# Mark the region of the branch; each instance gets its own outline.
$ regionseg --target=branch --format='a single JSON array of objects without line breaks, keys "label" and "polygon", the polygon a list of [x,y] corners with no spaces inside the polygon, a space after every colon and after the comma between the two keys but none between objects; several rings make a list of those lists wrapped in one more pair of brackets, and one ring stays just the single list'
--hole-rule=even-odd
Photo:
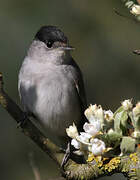
[{"label": "branch", "polygon": [[[117,11],[115,11],[117,14],[128,19],[130,19],[136,22],[137,23],[139,23],[140,21],[140,0],[121,0],[124,4],[125,6],[128,10],[131,15],[131,17],[127,17],[124,15],[123,15]],[[140,49],[136,50],[133,50],[132,52],[137,55],[140,55]]]},{"label": "branch", "polygon": [[[127,156],[117,157],[105,159],[103,157],[101,160],[93,159],[91,163],[89,162],[86,164],[79,164],[74,161],[70,159],[69,160],[67,164],[65,166],[65,170],[62,174],[66,179],[71,180],[87,179],[87,180],[101,177],[102,176],[106,176],[111,175],[114,173],[124,173],[129,179],[133,179],[139,177],[140,177],[139,166],[140,168],[140,155],[139,150],[137,153],[131,154]],[[22,132],[38,145],[44,152],[50,156],[50,158],[54,160],[58,166],[60,169],[60,167],[64,154],[60,149],[59,147],[58,147],[54,144],[39,131],[31,121],[27,118],[27,119],[23,126],[21,126]],[[5,92],[3,88],[3,80],[1,72],[0,74],[0,103],[3,108],[10,114],[17,123],[20,123],[21,121],[24,117],[24,113],[19,107]]]},{"label": "branch", "polygon": [[[49,139],[44,136],[40,130],[36,128],[34,124],[27,118],[26,117],[26,121],[24,124],[21,128],[22,128],[22,132],[31,139],[46,153],[56,162],[59,167],[60,167],[61,162],[64,155],[56,145],[52,143]],[[6,109],[8,113],[12,116],[15,121],[19,124],[25,116],[24,112],[20,109],[18,105],[6,94],[3,88],[3,80],[1,72],[0,74],[0,103],[4,109]]]},{"label": "branch", "polygon": [[130,16],[134,19],[132,20],[136,20],[138,23],[140,20],[140,11],[139,7],[140,3],[140,0],[121,0],[124,4],[126,8],[127,8],[129,12],[132,16]]}]

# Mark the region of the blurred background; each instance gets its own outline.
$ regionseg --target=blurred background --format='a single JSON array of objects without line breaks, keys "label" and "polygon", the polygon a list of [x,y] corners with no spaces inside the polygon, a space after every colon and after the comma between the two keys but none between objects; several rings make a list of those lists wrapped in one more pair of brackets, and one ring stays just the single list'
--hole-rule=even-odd
[{"label": "blurred background", "polygon": [[[76,48],[72,55],[79,65],[84,75],[88,104],[92,103],[101,104],[103,108],[107,110],[109,109],[114,110],[119,106],[121,101],[132,97],[135,103],[140,99],[140,85],[139,80],[140,56],[134,55],[132,51],[140,48],[140,25],[132,20],[121,17],[115,14],[113,8],[117,8],[120,12],[129,16],[121,1],[115,0],[104,1],[74,0],[47,0],[43,1],[23,0],[22,1],[16,0],[5,0],[1,1],[0,10],[0,70],[4,76],[5,88],[8,94],[19,104],[19,98],[17,88],[18,74],[20,66],[32,39],[37,30],[43,25],[55,25],[61,28],[70,39],[70,44]],[[3,108],[0,108],[0,119],[1,123],[0,128],[0,179],[5,180],[34,180],[32,169],[29,162],[29,153],[33,152],[38,167],[41,175],[42,180],[46,180],[50,178],[59,176],[59,172],[55,164],[29,139],[22,134],[14,121]],[[103,180],[112,179],[111,177],[107,177]],[[114,179],[119,177],[115,174]],[[126,179],[121,176],[120,179]]]}]

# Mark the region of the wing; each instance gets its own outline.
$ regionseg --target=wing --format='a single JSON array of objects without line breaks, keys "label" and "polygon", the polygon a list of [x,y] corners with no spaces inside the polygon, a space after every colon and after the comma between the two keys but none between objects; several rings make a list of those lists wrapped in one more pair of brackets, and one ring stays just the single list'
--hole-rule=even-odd
[{"label": "wing", "polygon": [[81,71],[79,67],[73,59],[71,59],[71,63],[69,64],[73,67],[73,71],[75,72],[72,73],[73,79],[75,83],[75,86],[77,90],[78,95],[82,104],[82,106],[86,108],[87,107],[87,103],[85,89],[84,85],[83,76]]},{"label": "wing", "polygon": [[82,110],[84,111],[87,106],[87,103],[85,89],[83,79],[82,74],[79,67],[77,67],[78,72],[76,78],[74,79],[75,85],[77,92],[78,95],[82,106]]},{"label": "wing", "polygon": [[82,129],[83,125],[87,120],[86,119],[84,115],[84,112],[87,107],[87,103],[85,90],[83,78],[81,71],[79,67],[73,59],[71,59],[71,61],[68,68],[69,68],[69,77],[70,75],[74,82],[75,89],[79,98],[79,99],[81,106],[82,119],[82,123],[80,124],[82,127],[79,128]]}]

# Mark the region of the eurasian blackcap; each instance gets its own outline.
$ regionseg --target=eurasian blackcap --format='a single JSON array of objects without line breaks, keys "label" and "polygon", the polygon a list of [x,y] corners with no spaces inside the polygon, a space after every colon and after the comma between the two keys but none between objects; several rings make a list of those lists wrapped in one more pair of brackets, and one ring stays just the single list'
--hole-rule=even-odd
[{"label": "eurasian blackcap", "polygon": [[25,112],[34,117],[41,126],[41,127],[45,133],[53,142],[62,147],[67,144],[68,140],[66,133],[66,128],[75,123],[80,131],[85,121],[84,115],[84,111],[86,107],[86,101],[84,85],[82,75],[80,69],[70,54],[70,51],[74,49],[69,45],[67,38],[61,30],[54,26],[44,26],[40,28],[30,46],[26,56],[22,64],[19,74],[19,92],[20,96]]}]

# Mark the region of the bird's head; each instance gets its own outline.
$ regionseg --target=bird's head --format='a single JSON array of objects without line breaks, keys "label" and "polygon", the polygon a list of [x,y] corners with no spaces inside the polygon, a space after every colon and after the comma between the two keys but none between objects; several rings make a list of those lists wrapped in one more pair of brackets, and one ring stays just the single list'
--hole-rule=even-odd
[{"label": "bird's head", "polygon": [[39,56],[40,57],[44,57],[44,59],[47,59],[48,56],[49,61],[53,60],[66,55],[69,54],[69,51],[74,49],[73,47],[69,46],[69,44],[68,39],[60,29],[55,26],[44,26],[39,29],[35,36],[32,44],[30,50],[29,50],[31,55]]}]

